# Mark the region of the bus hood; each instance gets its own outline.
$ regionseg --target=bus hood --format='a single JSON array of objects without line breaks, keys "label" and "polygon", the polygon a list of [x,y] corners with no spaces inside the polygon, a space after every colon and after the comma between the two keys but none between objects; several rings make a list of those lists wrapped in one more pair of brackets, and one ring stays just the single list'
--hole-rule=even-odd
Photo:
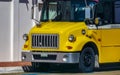
[{"label": "bus hood", "polygon": [[73,31],[77,29],[85,28],[86,26],[87,25],[83,22],[48,22],[44,23],[40,23],[42,24],[39,26],[32,27],[34,28],[31,30],[31,34],[32,32],[35,33],[33,32],[40,33],[62,33],[68,31]]}]

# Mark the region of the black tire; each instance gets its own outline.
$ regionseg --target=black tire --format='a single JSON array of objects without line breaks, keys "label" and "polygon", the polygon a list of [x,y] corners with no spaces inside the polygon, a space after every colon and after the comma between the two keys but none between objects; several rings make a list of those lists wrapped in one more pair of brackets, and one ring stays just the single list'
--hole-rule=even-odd
[{"label": "black tire", "polygon": [[32,72],[33,70],[32,66],[23,66],[22,68],[24,72]]},{"label": "black tire", "polygon": [[42,72],[45,71],[43,72],[48,71],[49,65],[50,64],[44,63],[32,62],[32,66],[24,66],[22,67],[24,72]]},{"label": "black tire", "polygon": [[79,61],[79,68],[81,72],[85,73],[89,72],[93,72],[95,63],[95,55],[94,51],[91,47],[87,47],[83,49],[80,56]]},{"label": "black tire", "polygon": [[25,73],[26,72],[37,72],[39,69],[39,65],[40,67],[39,63],[33,62],[32,61],[32,66],[24,66],[22,67]]}]

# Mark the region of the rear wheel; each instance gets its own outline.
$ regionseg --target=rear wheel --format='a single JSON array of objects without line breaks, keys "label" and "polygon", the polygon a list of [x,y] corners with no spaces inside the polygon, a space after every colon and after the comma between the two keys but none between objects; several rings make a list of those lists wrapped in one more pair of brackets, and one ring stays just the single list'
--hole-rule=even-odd
[{"label": "rear wheel", "polygon": [[32,62],[32,66],[24,66],[22,67],[25,73],[26,72],[35,72],[48,71],[49,67],[49,64],[48,63],[44,63]]},{"label": "rear wheel", "polygon": [[83,49],[80,56],[79,61],[79,68],[81,72],[92,72],[94,68],[95,64],[95,55],[94,51],[91,47],[87,47]]}]

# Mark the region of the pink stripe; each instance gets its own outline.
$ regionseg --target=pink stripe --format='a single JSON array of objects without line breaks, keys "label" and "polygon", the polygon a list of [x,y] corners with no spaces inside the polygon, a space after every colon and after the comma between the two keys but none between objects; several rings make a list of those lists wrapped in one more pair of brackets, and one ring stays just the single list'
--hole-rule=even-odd
[{"label": "pink stripe", "polygon": [[92,0],[98,2],[100,1],[98,0]]}]

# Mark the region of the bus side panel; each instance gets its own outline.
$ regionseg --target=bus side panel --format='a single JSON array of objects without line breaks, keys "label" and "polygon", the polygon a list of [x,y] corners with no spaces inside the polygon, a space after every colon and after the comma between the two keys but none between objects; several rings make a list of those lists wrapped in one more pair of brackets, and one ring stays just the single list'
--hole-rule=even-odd
[{"label": "bus side panel", "polygon": [[120,47],[102,47],[101,50],[101,62],[99,63],[109,63],[120,62]]}]

